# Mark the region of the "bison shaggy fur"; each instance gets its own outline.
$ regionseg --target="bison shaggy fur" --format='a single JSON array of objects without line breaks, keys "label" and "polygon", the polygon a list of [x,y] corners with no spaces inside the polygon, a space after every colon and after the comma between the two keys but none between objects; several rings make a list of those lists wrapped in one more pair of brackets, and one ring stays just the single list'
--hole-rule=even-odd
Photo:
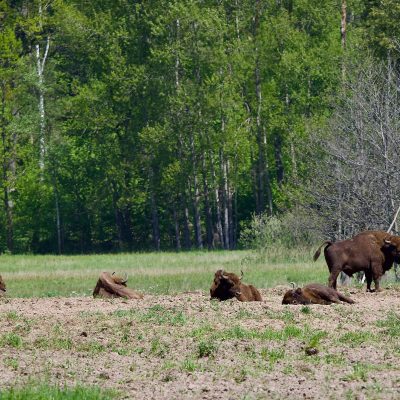
[{"label": "bison shaggy fur", "polygon": [[98,280],[93,293],[93,297],[112,298],[121,297],[129,299],[142,299],[143,295],[131,289],[126,286],[127,278],[123,278],[113,274],[106,272],[102,272]]},{"label": "bison shaggy fur", "polygon": [[322,247],[325,246],[324,253],[325,257],[330,273],[328,286],[336,289],[338,275],[342,271],[351,277],[355,273],[364,271],[367,283],[367,291],[371,291],[371,284],[373,279],[376,291],[380,290],[379,283],[383,274],[392,267],[394,262],[400,263],[400,237],[392,235],[384,231],[363,231],[352,238],[336,242],[325,241],[317,250],[314,256],[314,261],[318,259]]},{"label": "bison shaggy fur", "polygon": [[4,296],[6,292],[6,286],[4,281],[1,275],[0,276],[0,297]]},{"label": "bison shaggy fur", "polygon": [[346,302],[352,304],[355,302],[351,299],[338,292],[334,289],[317,283],[313,283],[307,285],[302,288],[293,289],[286,292],[282,300],[282,304],[316,304],[329,305],[333,303],[340,303],[340,301]]},{"label": "bison shaggy fur", "polygon": [[224,272],[224,270],[218,270],[215,274],[213,283],[210,289],[210,294],[211,298],[216,298],[222,301],[227,299],[236,298],[240,301],[246,302],[251,301],[262,301],[262,298],[259,292],[254,286],[250,285],[243,284],[241,281],[243,275],[240,277],[234,273]]}]

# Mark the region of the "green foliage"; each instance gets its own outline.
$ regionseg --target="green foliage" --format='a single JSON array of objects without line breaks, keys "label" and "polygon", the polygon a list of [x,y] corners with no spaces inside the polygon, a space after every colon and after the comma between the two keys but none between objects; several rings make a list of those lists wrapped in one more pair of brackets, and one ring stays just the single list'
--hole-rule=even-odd
[{"label": "green foliage", "polygon": [[22,346],[23,342],[22,338],[17,334],[16,334],[12,332],[11,333],[7,333],[2,335],[0,339],[0,345],[3,346],[8,346],[16,348],[20,348]]},{"label": "green foliage", "polygon": [[395,311],[390,311],[392,312],[389,312],[386,319],[378,321],[377,325],[380,327],[384,328],[385,333],[389,336],[393,338],[399,338],[400,336],[400,315],[394,312]]},{"label": "green foliage", "polygon": [[195,360],[191,358],[186,358],[182,363],[181,367],[183,371],[190,372],[195,372],[199,367]]},{"label": "green foliage", "polygon": [[287,248],[292,247],[309,246],[315,243],[316,239],[311,230],[307,228],[307,222],[301,214],[295,215],[291,213],[283,214],[279,216],[270,216],[266,213],[259,215],[253,215],[249,225],[248,225],[241,230],[240,243],[244,248],[251,248],[256,249],[262,252],[267,252],[271,249],[279,247]]},{"label": "green foliage", "polygon": [[160,305],[156,305],[149,308],[148,311],[140,316],[140,321],[159,325],[163,324],[176,325],[182,325],[186,323],[186,317],[182,311],[173,309],[166,309]]},{"label": "green foliage", "polygon": [[[337,32],[340,22],[339,3],[308,0],[292,2],[263,1],[258,8],[253,1],[210,1],[201,4],[188,0],[133,3],[127,0],[92,2],[56,0],[41,8],[38,0],[23,3],[6,0],[0,4],[0,74],[1,88],[0,121],[2,172],[1,191],[3,198],[0,214],[0,251],[12,253],[82,253],[201,247],[234,249],[242,230],[241,245],[264,249],[274,244],[285,246],[310,244],[314,239],[308,215],[300,216],[297,207],[305,198],[304,182],[309,160],[303,157],[303,146],[309,135],[309,126],[323,127],[331,111],[332,98],[340,87],[343,74],[341,66],[365,52],[364,36],[370,47],[382,53],[393,49],[399,38],[398,20],[399,8],[394,0],[377,3],[354,1],[349,7],[347,44],[344,52]],[[43,116],[38,112],[42,98]],[[312,159],[319,161],[318,151]]]},{"label": "green foliage", "polygon": [[77,400],[81,399],[92,400],[110,400],[116,398],[116,393],[110,390],[102,390],[97,387],[88,387],[78,386],[70,388],[68,387],[61,387],[43,384],[39,385],[34,385],[30,384],[22,388],[15,387],[10,389],[0,389],[0,400],[44,400],[48,399],[57,400]]},{"label": "green foliage", "polygon": [[282,349],[272,349],[264,348],[261,350],[261,354],[262,358],[266,360],[272,365],[274,364],[285,357],[285,351]]},{"label": "green foliage", "polygon": [[218,348],[214,341],[207,341],[203,340],[198,343],[198,349],[197,354],[198,358],[209,357],[213,356],[216,352]]}]

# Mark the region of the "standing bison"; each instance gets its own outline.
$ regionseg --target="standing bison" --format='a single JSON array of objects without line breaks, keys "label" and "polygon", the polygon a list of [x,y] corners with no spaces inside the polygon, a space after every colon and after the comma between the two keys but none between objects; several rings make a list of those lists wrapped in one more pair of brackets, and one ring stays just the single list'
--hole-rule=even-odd
[{"label": "standing bison", "polygon": [[335,289],[316,283],[312,283],[307,285],[302,288],[293,289],[286,292],[282,300],[282,304],[316,304],[329,305],[333,303],[339,303],[341,301],[351,304],[355,303],[353,300],[336,291]]},{"label": "standing bison", "polygon": [[129,299],[142,299],[143,295],[131,289],[126,286],[127,281],[127,277],[122,278],[114,274],[116,273],[111,274],[107,272],[102,272],[98,280],[93,293],[93,297],[112,298],[121,297]]},{"label": "standing bison", "polygon": [[351,277],[354,273],[364,271],[367,283],[367,291],[372,293],[371,284],[374,279],[375,291],[380,291],[379,282],[383,274],[392,267],[393,262],[400,263],[400,237],[391,235],[383,231],[364,231],[353,237],[353,238],[333,243],[329,241],[325,241],[317,250],[314,256],[314,262],[318,259],[322,247],[326,245],[324,252],[325,257],[330,273],[328,284],[332,288],[336,289],[338,275],[342,271]]},{"label": "standing bison", "polygon": [[254,286],[250,285],[246,285],[241,282],[243,275],[243,271],[240,277],[233,273],[224,272],[224,270],[218,270],[215,274],[213,283],[210,289],[210,294],[211,298],[216,298],[220,300],[225,300],[230,299],[235,297],[240,301],[246,302],[251,301],[263,301],[259,292]]}]

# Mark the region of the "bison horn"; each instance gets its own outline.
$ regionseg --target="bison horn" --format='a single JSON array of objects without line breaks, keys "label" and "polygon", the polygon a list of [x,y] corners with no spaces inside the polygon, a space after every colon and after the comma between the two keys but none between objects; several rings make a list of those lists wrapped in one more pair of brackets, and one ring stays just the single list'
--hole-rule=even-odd
[{"label": "bison horn", "polygon": [[242,269],[241,271],[241,275],[239,279],[242,280],[242,279],[244,275]]},{"label": "bison horn", "polygon": [[387,244],[391,244],[391,241],[386,239],[383,241]]},{"label": "bison horn", "polygon": [[295,282],[290,282],[290,284],[292,287],[293,290],[294,288],[295,290],[296,286]]},{"label": "bison horn", "polygon": [[125,273],[125,275],[124,279],[120,282],[124,284],[127,283],[128,279],[128,275],[129,274]]}]

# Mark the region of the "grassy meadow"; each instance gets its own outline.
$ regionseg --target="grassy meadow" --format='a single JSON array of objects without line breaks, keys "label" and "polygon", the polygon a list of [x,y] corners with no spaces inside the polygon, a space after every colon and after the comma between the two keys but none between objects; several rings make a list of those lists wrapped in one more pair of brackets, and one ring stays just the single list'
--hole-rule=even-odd
[{"label": "grassy meadow", "polygon": [[322,256],[315,264],[312,260],[313,249],[302,249],[292,250],[274,249],[264,255],[250,251],[197,251],[187,252],[133,253],[102,255],[57,256],[53,255],[1,255],[0,260],[0,272],[7,284],[8,297],[90,296],[101,271],[115,271],[119,273],[128,273],[129,277],[128,286],[153,294],[168,294],[194,290],[209,290],[214,272],[220,268],[237,273],[244,272],[244,281],[262,288],[268,288],[291,282],[301,284],[312,281],[324,283],[327,279],[327,270]]},{"label": "grassy meadow", "polygon": [[[313,248],[289,249],[274,248],[263,254],[253,251],[209,251],[142,253],[134,253],[99,255],[58,256],[54,255],[1,255],[0,260],[0,272],[7,284],[8,297],[17,297],[90,296],[101,271],[115,271],[120,274],[127,273],[129,277],[128,286],[147,293],[156,294],[171,294],[194,290],[209,290],[214,272],[218,269],[239,273],[243,269],[245,282],[253,284],[260,288],[268,288],[292,282],[300,285],[311,282],[326,283],[328,272],[323,256],[316,262],[312,262]],[[391,271],[388,280],[393,280]]]}]

